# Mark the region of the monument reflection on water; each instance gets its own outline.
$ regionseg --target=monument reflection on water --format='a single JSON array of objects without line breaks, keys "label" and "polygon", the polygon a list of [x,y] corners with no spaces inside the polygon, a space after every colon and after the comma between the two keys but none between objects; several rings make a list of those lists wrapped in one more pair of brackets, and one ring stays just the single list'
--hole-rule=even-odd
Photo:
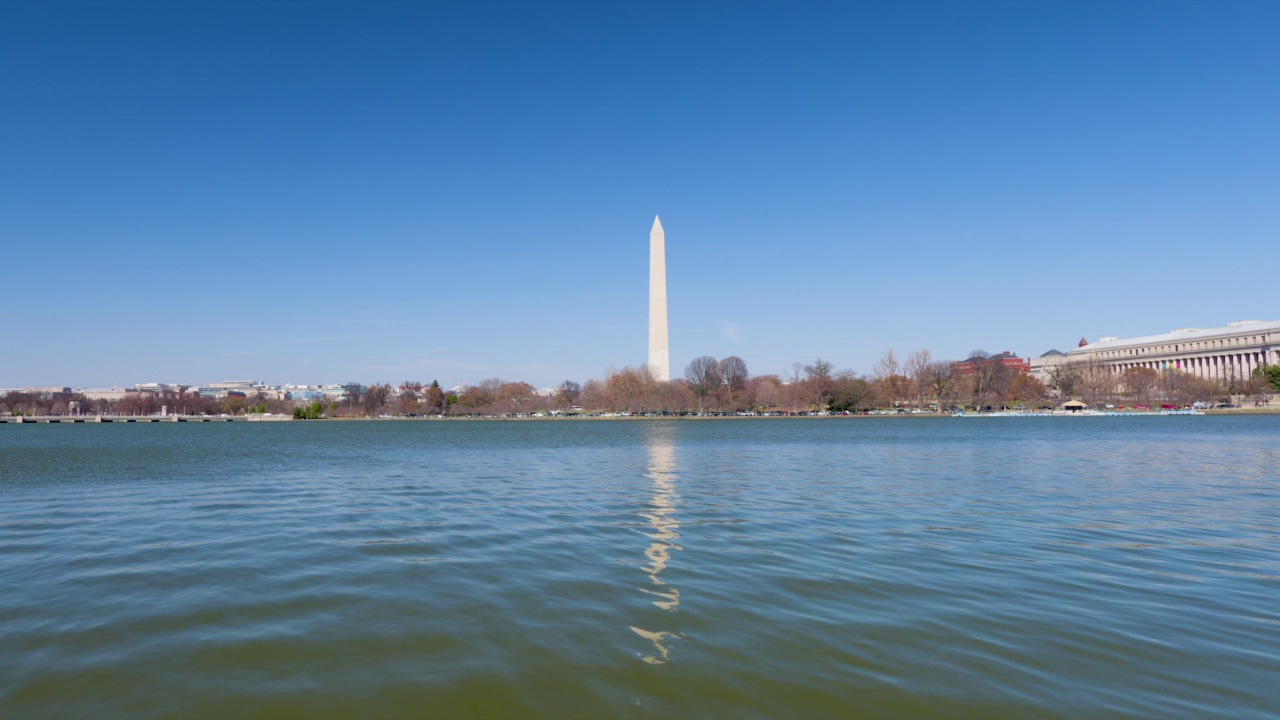
[{"label": "monument reflection on water", "polygon": [[[653,495],[645,511],[639,514],[650,525],[646,534],[652,541],[644,552],[648,564],[641,569],[649,576],[649,587],[641,587],[641,591],[654,597],[652,604],[663,611],[674,612],[680,604],[680,591],[661,578],[661,574],[671,559],[671,552],[682,549],[677,545],[679,524],[676,516],[675,451],[671,427],[653,426],[647,442],[648,462],[647,476],[651,482]],[[670,641],[679,636],[670,630],[649,631],[632,625],[630,629],[653,644],[655,653],[642,658],[650,664],[663,664],[669,660]]]}]

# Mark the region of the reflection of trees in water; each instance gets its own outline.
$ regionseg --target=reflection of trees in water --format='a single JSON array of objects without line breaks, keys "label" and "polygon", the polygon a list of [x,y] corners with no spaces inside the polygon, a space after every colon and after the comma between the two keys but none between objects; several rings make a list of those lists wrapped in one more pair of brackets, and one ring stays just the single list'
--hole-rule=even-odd
[{"label": "reflection of trees in water", "polygon": [[[682,549],[676,544],[679,525],[675,517],[675,479],[674,445],[668,434],[653,437],[648,447],[649,460],[648,475],[652,483],[653,495],[646,512],[639,513],[649,524],[652,530],[646,535],[653,541],[644,551],[649,563],[641,569],[649,575],[651,587],[640,590],[655,597],[652,605],[669,612],[675,611],[681,601],[679,591],[664,581],[660,576],[670,560],[672,551]],[[670,630],[650,631],[632,626],[633,631],[653,644],[657,653],[642,658],[650,664],[662,664],[669,660],[669,649],[667,642],[676,635]]]}]

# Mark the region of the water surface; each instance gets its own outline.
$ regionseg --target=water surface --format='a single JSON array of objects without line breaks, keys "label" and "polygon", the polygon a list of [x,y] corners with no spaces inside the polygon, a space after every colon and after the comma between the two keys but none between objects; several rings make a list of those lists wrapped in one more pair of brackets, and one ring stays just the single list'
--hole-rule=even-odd
[{"label": "water surface", "polygon": [[987,420],[905,419],[589,422],[421,422],[0,426],[0,718],[449,718],[1203,717],[1274,718],[1280,711],[1280,417],[1169,417]]}]

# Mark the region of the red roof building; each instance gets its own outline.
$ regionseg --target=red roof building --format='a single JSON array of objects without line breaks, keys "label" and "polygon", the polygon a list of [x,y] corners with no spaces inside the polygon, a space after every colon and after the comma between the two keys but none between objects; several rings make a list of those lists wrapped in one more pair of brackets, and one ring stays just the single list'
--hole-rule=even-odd
[{"label": "red roof building", "polygon": [[985,365],[997,364],[1019,373],[1028,373],[1030,369],[1030,361],[1022,359],[1007,351],[986,357],[975,356],[961,362],[952,363],[952,373],[959,375],[968,375],[977,372],[978,368]]}]

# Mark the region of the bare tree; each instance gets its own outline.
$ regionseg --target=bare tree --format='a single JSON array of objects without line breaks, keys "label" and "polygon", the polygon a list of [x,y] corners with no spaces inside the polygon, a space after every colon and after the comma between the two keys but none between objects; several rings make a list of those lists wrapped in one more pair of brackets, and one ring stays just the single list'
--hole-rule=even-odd
[{"label": "bare tree", "polygon": [[1154,394],[1160,384],[1160,376],[1158,372],[1152,369],[1143,367],[1135,367],[1125,370],[1121,376],[1121,381],[1129,394],[1131,400],[1138,403],[1151,403],[1154,399]]},{"label": "bare tree", "polygon": [[719,361],[718,371],[722,382],[728,393],[728,401],[732,404],[734,393],[742,389],[745,385],[749,375],[746,363],[742,358],[735,356],[730,356]]},{"label": "bare tree", "polygon": [[487,401],[483,404],[491,404],[497,399],[499,390],[506,382],[499,378],[486,378],[476,385],[476,389],[483,400]]},{"label": "bare tree", "polygon": [[834,392],[834,365],[830,362],[818,358],[812,363],[803,367],[805,375],[804,386],[808,403],[820,409],[826,408]]},{"label": "bare tree", "polygon": [[581,393],[582,388],[580,384],[571,380],[565,380],[558,388],[558,395],[567,405],[573,405]]},{"label": "bare tree", "polygon": [[1232,356],[1222,368],[1221,381],[1226,390],[1229,399],[1234,402],[1235,396],[1241,394],[1246,391],[1246,387],[1249,379],[1241,370],[1234,358]]},{"label": "bare tree", "polygon": [[947,400],[950,398],[955,386],[955,377],[952,370],[952,363],[945,361],[929,361],[920,371],[920,383],[923,394],[937,403],[937,411],[941,413]]},{"label": "bare tree", "polygon": [[885,350],[881,358],[878,360],[873,368],[873,377],[878,380],[883,380],[901,374],[901,369],[895,354],[894,350],[890,348]]},{"label": "bare tree", "polygon": [[1085,402],[1091,405],[1104,403],[1114,398],[1118,378],[1109,367],[1092,359],[1080,364],[1081,379],[1079,391]]},{"label": "bare tree", "polygon": [[[598,402],[605,408],[633,412],[639,412],[657,409],[660,402],[658,395],[659,386],[670,384],[657,382],[646,366],[625,367],[621,370],[609,369],[604,382],[602,397]],[[584,399],[587,394],[584,388]]]},{"label": "bare tree", "polygon": [[973,400],[978,408],[992,405],[1004,395],[1013,371],[1003,363],[1000,356],[993,356],[981,350],[972,352],[967,362],[970,369],[968,380],[972,383]]},{"label": "bare tree", "polygon": [[515,381],[517,382],[504,382],[497,389],[494,394],[495,403],[504,411],[521,411],[536,395],[536,388],[525,382]]},{"label": "bare tree", "polygon": [[433,413],[443,413],[447,411],[447,398],[436,379],[430,385],[422,391],[420,397],[427,410]]},{"label": "bare tree", "polygon": [[1209,402],[1215,401],[1223,396],[1224,388],[1216,381],[1181,372],[1172,372],[1161,376],[1159,392],[1163,397],[1171,402],[1181,405],[1188,405],[1198,401]]},{"label": "bare tree", "polygon": [[425,386],[421,382],[413,381],[405,381],[399,388],[399,402],[401,412],[406,415],[416,415],[419,409],[419,398]]},{"label": "bare tree", "polygon": [[1250,397],[1256,407],[1264,406],[1269,404],[1273,391],[1271,384],[1267,376],[1261,372],[1255,372],[1247,379],[1242,388],[1242,392]]},{"label": "bare tree", "polygon": [[817,358],[812,364],[806,365],[803,367],[807,380],[829,380],[833,377],[834,365],[830,362]]},{"label": "bare tree", "polygon": [[343,402],[349,407],[358,407],[361,402],[361,397],[364,391],[364,386],[358,383],[352,382],[343,385],[344,394],[342,397]]},{"label": "bare tree", "polygon": [[1005,392],[1005,398],[1007,402],[1019,401],[1033,405],[1039,404],[1047,397],[1047,391],[1045,387],[1040,381],[1028,374],[1018,373],[1008,382]]},{"label": "bare tree", "polygon": [[930,394],[927,389],[926,375],[928,368],[933,361],[931,354],[926,348],[913,352],[907,359],[904,367],[905,373],[914,386],[917,396],[924,402],[920,404],[925,405]]},{"label": "bare tree", "polygon": [[872,399],[875,395],[875,386],[865,378],[856,376],[851,373],[844,373],[836,379],[833,394],[828,406],[833,411],[857,412],[871,405]]},{"label": "bare tree", "polygon": [[475,385],[464,387],[459,395],[458,402],[459,407],[478,412],[482,408],[487,408],[492,406],[498,398],[498,391],[505,383],[499,378],[487,378]]},{"label": "bare tree", "polygon": [[792,370],[790,374],[786,376],[785,382],[795,385],[798,385],[804,377],[803,372],[804,365],[798,362],[792,363]]},{"label": "bare tree", "polygon": [[605,385],[602,381],[593,378],[586,381],[583,385],[579,399],[579,404],[585,408],[596,409],[603,409],[608,406],[608,396]]},{"label": "bare tree", "polygon": [[390,386],[385,384],[376,384],[367,387],[361,398],[361,406],[366,415],[377,415],[385,405],[390,393]]},{"label": "bare tree", "polygon": [[1048,387],[1056,392],[1061,398],[1066,399],[1078,394],[1081,383],[1082,375],[1079,363],[1073,362],[1061,362],[1048,366],[1047,372],[1049,380]]},{"label": "bare tree", "polygon": [[749,383],[752,394],[753,406],[760,410],[767,410],[777,407],[782,399],[782,382],[775,376],[767,375],[754,378]]},{"label": "bare tree", "polygon": [[721,384],[719,362],[712,356],[701,356],[693,359],[686,368],[685,377],[691,389],[697,397],[699,402],[699,412],[703,412],[705,396]]},{"label": "bare tree", "polygon": [[899,406],[913,397],[913,383],[907,376],[900,374],[894,374],[881,378],[877,378],[874,382],[879,400],[884,402],[891,406]]}]

